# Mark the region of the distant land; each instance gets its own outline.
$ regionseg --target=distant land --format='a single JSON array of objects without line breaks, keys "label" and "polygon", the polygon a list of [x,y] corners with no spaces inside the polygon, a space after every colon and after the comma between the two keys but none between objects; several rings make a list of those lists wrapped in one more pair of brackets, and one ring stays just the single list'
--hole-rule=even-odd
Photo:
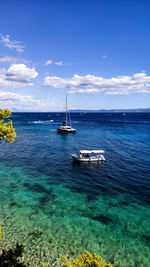
[{"label": "distant land", "polygon": [[[82,112],[93,113],[150,113],[150,108],[139,108],[137,109],[115,109],[107,110],[103,109],[97,110],[85,110],[79,109],[69,110],[69,112],[74,113],[79,113],[77,112],[82,113]],[[66,111],[49,111],[45,112],[39,111],[40,112],[36,111],[20,111],[15,108],[13,108],[11,109],[13,113],[49,113],[53,112],[59,113],[63,113]]]},{"label": "distant land", "polygon": [[97,110],[80,110],[78,109],[74,110],[70,110],[70,112],[85,112],[98,113],[96,112],[103,113],[144,113],[142,112],[146,113],[150,112],[150,108],[139,108],[137,109],[115,109],[107,110],[103,109]]}]

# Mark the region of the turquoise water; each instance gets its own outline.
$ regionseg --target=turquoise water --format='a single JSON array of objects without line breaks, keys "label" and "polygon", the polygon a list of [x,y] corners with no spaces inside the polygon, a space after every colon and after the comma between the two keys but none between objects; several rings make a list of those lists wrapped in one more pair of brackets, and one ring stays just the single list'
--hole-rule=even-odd
[{"label": "turquoise water", "polygon": [[[124,116],[120,114],[72,114],[73,126],[77,128],[77,133],[72,135],[59,135],[55,131],[64,115],[55,113],[39,114],[14,114],[13,119],[17,133],[17,138],[13,144],[1,144],[0,151],[1,158],[0,167],[0,223],[2,227],[2,239],[0,243],[1,247],[12,247],[17,242],[23,244],[25,249],[23,261],[31,263],[31,266],[41,266],[45,261],[51,266],[57,266],[61,255],[65,255],[69,258],[77,257],[86,251],[95,252],[102,256],[107,261],[118,267],[137,266],[141,267],[150,266],[150,219],[149,198],[150,148],[149,144],[150,132],[150,114],[128,114]],[[84,148],[95,149],[104,149],[107,161],[103,163],[83,164],[73,164],[70,154]],[[50,122],[51,118],[55,122]]]}]

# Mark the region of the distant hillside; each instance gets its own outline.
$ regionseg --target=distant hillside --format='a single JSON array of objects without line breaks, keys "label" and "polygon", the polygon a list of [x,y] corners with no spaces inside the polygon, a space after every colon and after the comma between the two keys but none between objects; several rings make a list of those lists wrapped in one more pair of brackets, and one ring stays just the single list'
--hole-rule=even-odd
[{"label": "distant hillside", "polygon": [[83,112],[96,113],[94,112],[98,113],[96,112],[105,113],[118,113],[116,112],[121,113],[131,113],[133,112],[138,113],[138,112],[142,113],[142,112],[146,113],[150,112],[150,108],[141,108],[137,109],[120,109],[104,110],[105,109],[97,110],[77,110],[79,109],[74,110],[70,110],[70,112]]}]

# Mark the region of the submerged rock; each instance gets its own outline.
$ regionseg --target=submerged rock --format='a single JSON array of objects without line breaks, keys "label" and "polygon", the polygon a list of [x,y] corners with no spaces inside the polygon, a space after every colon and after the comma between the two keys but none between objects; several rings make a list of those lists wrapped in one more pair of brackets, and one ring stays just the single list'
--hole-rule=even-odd
[{"label": "submerged rock", "polygon": [[28,235],[31,236],[35,237],[36,238],[40,238],[43,233],[42,231],[32,231],[34,232],[29,232]]},{"label": "submerged rock", "polygon": [[104,215],[98,214],[100,215],[97,215],[91,218],[94,220],[99,221],[105,224],[108,224],[113,222],[114,221],[110,218]]}]

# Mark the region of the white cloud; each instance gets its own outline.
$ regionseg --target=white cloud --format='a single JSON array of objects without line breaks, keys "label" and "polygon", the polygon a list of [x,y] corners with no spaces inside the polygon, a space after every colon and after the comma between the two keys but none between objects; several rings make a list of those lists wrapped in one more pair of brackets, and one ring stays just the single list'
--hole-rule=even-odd
[{"label": "white cloud", "polygon": [[37,108],[37,110],[40,106],[40,100],[36,99],[31,96],[27,95],[22,95],[17,93],[9,92],[0,91],[0,105],[2,109],[7,107],[8,108],[12,110],[23,111],[31,111]]},{"label": "white cloud", "polygon": [[49,99],[42,99],[36,98],[32,96],[28,95],[23,95],[16,93],[5,91],[0,91],[0,105],[1,109],[5,108],[9,108],[10,110],[25,111],[54,111],[58,110],[63,111],[64,109],[64,104],[63,106],[60,102],[59,104],[59,100]]},{"label": "white cloud", "polygon": [[107,55],[103,55],[102,57],[103,59],[109,57]]},{"label": "white cloud", "polygon": [[1,57],[0,59],[0,63],[13,63],[17,61],[17,58],[9,56],[4,56],[6,57]]},{"label": "white cloud", "polygon": [[37,103],[38,102],[34,100],[32,96],[24,96],[16,93],[10,92],[8,92],[0,91],[0,102],[6,102],[4,103],[8,102],[9,104],[11,103],[16,104],[14,103],[19,103],[20,105],[27,104],[29,105]]},{"label": "white cloud", "polygon": [[25,46],[22,45],[21,42],[14,40],[15,41],[10,40],[10,36],[9,35],[3,36],[1,33],[0,35],[0,42],[10,49],[13,49],[17,51],[18,52],[23,52],[25,47]]},{"label": "white cloud", "polygon": [[18,57],[9,56],[5,56],[0,58],[0,63],[15,63],[20,62],[25,63],[30,62],[28,60]]},{"label": "white cloud", "polygon": [[32,80],[30,79],[36,78],[38,74],[35,69],[36,68],[29,68],[24,64],[14,64],[10,66],[8,70],[4,69],[1,69],[0,72],[0,88],[16,88],[21,87],[34,85],[30,82]]},{"label": "white cloud", "polygon": [[76,74],[71,78],[62,78],[54,76],[46,76],[44,79],[44,86],[49,86],[55,88],[66,88],[70,89],[70,93],[94,93],[103,92],[106,94],[120,94],[141,93],[150,93],[150,76],[149,76],[145,73],[137,73],[130,76],[118,76],[113,78],[109,78],[107,79],[99,76],[95,76],[91,75],[81,76]]},{"label": "white cloud", "polygon": [[85,89],[80,89],[76,91],[74,90],[72,90],[68,93],[73,94],[77,93],[80,94],[86,94],[84,93],[88,94],[93,93],[97,93],[100,91],[97,89],[89,89],[83,90]]},{"label": "white cloud", "polygon": [[[49,65],[53,64],[59,66],[65,65],[64,64],[64,62],[63,61],[53,62],[53,60],[47,60],[44,65],[46,66]],[[67,65],[67,64],[66,63],[66,65]]]},{"label": "white cloud", "polygon": [[49,65],[53,63],[53,61],[51,60],[47,60],[44,65]]},{"label": "white cloud", "polygon": [[63,61],[57,61],[59,62],[55,62],[54,64],[60,66],[62,66],[64,64]]}]

